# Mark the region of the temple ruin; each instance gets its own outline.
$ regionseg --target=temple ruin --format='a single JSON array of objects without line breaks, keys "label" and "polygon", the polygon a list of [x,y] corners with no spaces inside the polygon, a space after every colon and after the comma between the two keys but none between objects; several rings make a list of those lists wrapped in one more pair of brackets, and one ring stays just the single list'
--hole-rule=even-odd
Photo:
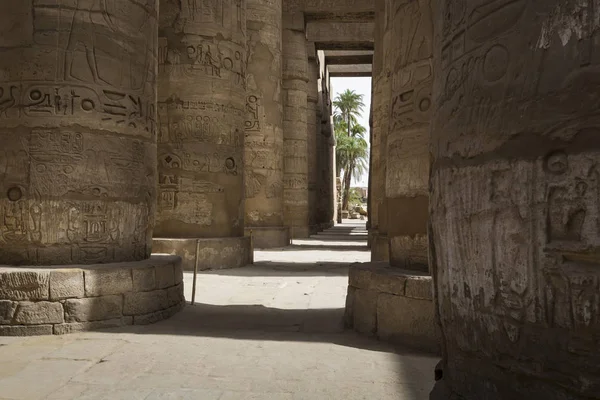
[{"label": "temple ruin", "polygon": [[183,271],[236,268],[252,263],[253,248],[279,248],[334,226],[341,214],[336,169],[331,77],[372,76],[368,224],[371,262],[350,267],[344,326],[381,340],[441,354],[431,399],[600,399],[600,171],[595,123],[600,42],[599,3],[589,0],[167,0],[27,0],[15,1],[0,1],[0,291],[0,336],[48,335],[153,323],[173,316],[184,307]]}]

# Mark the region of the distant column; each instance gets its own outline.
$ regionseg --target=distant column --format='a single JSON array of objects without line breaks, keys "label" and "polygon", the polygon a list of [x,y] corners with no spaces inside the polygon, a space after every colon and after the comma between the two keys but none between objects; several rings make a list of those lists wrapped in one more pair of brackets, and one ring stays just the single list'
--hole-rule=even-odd
[{"label": "distant column", "polygon": [[308,146],[307,107],[308,59],[306,49],[306,41],[304,27],[304,17],[302,13],[284,13],[283,46],[283,85],[284,107],[284,216],[285,224],[293,229],[293,236],[301,238],[310,236],[309,223],[308,166]]},{"label": "distant column", "polygon": [[390,265],[398,267],[428,271],[428,245],[427,238],[429,175],[429,132],[432,100],[431,95],[433,79],[432,52],[433,31],[430,0],[422,0],[418,2],[402,1],[394,3],[394,8],[389,11],[389,20],[385,34],[390,36],[389,45],[386,49],[386,63],[392,71],[391,79],[388,83],[391,89],[389,101],[389,121],[386,147],[386,163],[385,186],[387,202],[387,212]]},{"label": "distant column", "polygon": [[159,193],[155,246],[156,251],[180,254],[184,259],[184,268],[193,268],[197,246],[200,251],[198,258],[201,269],[243,266],[249,261],[249,239],[244,238],[244,161],[244,135],[246,115],[246,0],[213,0],[174,3],[165,1],[161,10],[159,37],[160,52],[159,61],[158,108],[160,126],[158,144]]},{"label": "distant column", "polygon": [[245,212],[245,224],[246,236],[252,231],[254,246],[258,248],[284,247],[289,243],[289,229],[284,226],[284,195],[283,186],[284,170],[282,72],[282,0],[248,0],[247,25],[248,29],[247,110],[247,118],[245,126],[245,156],[246,166],[245,193],[246,197]]},{"label": "distant column", "polygon": [[308,74],[309,78],[307,94],[307,148],[309,204],[309,224],[311,233],[316,233],[318,230],[318,193],[317,189],[318,179],[318,162],[319,158],[318,151],[318,141],[321,129],[321,112],[319,108],[319,90],[318,86],[319,78],[319,66],[316,49],[314,43],[307,42],[308,68]]},{"label": "distant column", "polygon": [[389,120],[389,106],[391,91],[389,75],[391,70],[386,52],[390,45],[390,36],[383,33],[387,30],[385,0],[379,0],[375,3],[378,10],[376,14],[377,18],[375,25],[375,49],[373,61],[373,95],[372,99],[373,115],[373,130],[372,155],[371,165],[372,185],[371,215],[373,219],[371,227],[373,234],[371,249],[371,255],[372,261],[389,261],[389,239],[387,235],[388,225],[387,215],[386,178],[387,157],[386,148]]}]

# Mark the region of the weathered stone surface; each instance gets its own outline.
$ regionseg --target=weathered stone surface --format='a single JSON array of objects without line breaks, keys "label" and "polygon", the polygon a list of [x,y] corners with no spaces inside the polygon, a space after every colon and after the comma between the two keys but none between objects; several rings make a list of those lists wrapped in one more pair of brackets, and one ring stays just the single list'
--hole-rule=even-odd
[{"label": "weathered stone surface", "polygon": [[53,332],[56,335],[62,335],[85,331],[91,331],[103,329],[115,328],[123,326],[132,325],[133,323],[133,317],[123,317],[119,318],[101,321],[87,322],[73,322],[54,325]]},{"label": "weathered stone surface", "polygon": [[6,27],[9,19],[22,29],[2,29],[2,47],[0,87],[1,94],[0,153],[0,207],[3,211],[0,247],[0,263],[12,265],[42,265],[85,264],[141,260],[150,256],[151,240],[148,227],[152,225],[155,196],[156,163],[153,156],[156,152],[156,39],[158,0],[148,0],[142,6],[135,2],[29,2],[18,9],[3,12],[1,25]]},{"label": "weathered stone surface", "polygon": [[107,320],[121,317],[123,313],[123,295],[110,295],[106,296],[81,299],[67,299],[64,305],[66,316],[66,322],[83,322],[90,321]]},{"label": "weathered stone surface", "polygon": [[158,144],[159,198],[154,238],[227,238],[244,236],[244,136],[247,105],[246,86],[247,56],[246,1],[223,0],[218,2],[162,2],[159,28],[158,89],[158,115],[159,121]]},{"label": "weathered stone surface", "polygon": [[354,299],[353,304],[354,314],[353,325],[355,330],[361,333],[372,335],[376,333],[377,329],[377,305],[378,293],[374,291],[362,289],[357,289],[354,293]]},{"label": "weathered stone surface", "polygon": [[184,278],[183,269],[183,267],[181,259],[178,259],[176,263],[174,265],[174,271],[175,283],[176,285],[182,283]]},{"label": "weathered stone surface", "polygon": [[62,270],[54,270],[50,272],[50,300],[60,300],[70,298],[79,298],[84,297],[85,293],[83,273],[82,269],[64,269]]},{"label": "weathered stone surface", "polygon": [[465,0],[459,9],[454,1],[444,0],[435,9],[435,107],[432,128],[431,220],[436,294],[446,351],[447,382],[454,393],[465,399],[597,399],[600,392],[600,347],[597,340],[600,317],[598,204],[600,143],[597,103],[600,83],[589,74],[599,69],[598,19],[580,18],[598,8],[593,1],[555,0],[532,2],[499,3],[491,8],[477,0]]},{"label": "weathered stone surface", "polygon": [[167,290],[158,290],[150,292],[129,293],[124,295],[124,301],[123,314],[128,316],[133,315],[142,315],[162,310],[168,308],[169,305],[168,294]]},{"label": "weathered stone surface", "polygon": [[53,333],[53,325],[35,325],[31,326],[15,325],[10,325],[6,326],[0,325],[0,336],[27,336],[50,335]]},{"label": "weathered stone surface", "polygon": [[246,228],[245,231],[246,236],[250,236],[250,231],[252,231],[253,243],[254,249],[258,249],[279,248],[287,246],[290,244],[290,232],[288,227],[253,227],[251,228]]},{"label": "weathered stone surface", "polygon": [[433,298],[433,282],[432,277],[428,276],[410,276],[406,282],[406,290],[405,295],[410,298],[432,300]]},{"label": "weathered stone surface", "polygon": [[24,301],[18,303],[16,311],[15,311],[13,323],[19,325],[35,325],[60,323],[64,322],[64,313],[62,304],[57,302],[49,302],[45,301],[37,302],[28,302]]},{"label": "weathered stone surface", "polygon": [[157,289],[157,280],[155,274],[155,267],[144,267],[142,268],[132,269],[132,279],[133,291],[151,291]]},{"label": "weathered stone surface", "polygon": [[182,260],[183,269],[189,271],[193,270],[196,259],[196,250],[198,246],[198,240],[200,241],[200,251],[198,257],[198,269],[203,270],[233,268],[242,267],[250,263],[250,240],[247,236],[238,238],[198,239],[154,239],[154,251],[158,253],[175,254],[181,256]]},{"label": "weathered stone surface", "polygon": [[283,126],[284,148],[284,224],[291,227],[290,233],[295,239],[310,236],[309,221],[308,166],[308,150],[307,103],[308,59],[306,49],[306,39],[304,31],[304,24],[293,25],[288,23],[289,20],[297,20],[297,14],[284,13],[283,46],[283,94],[284,116]]},{"label": "weathered stone surface", "polygon": [[246,236],[249,228],[261,228],[255,230],[254,241],[255,247],[268,248],[286,246],[286,231],[283,227],[283,171],[284,165],[283,132],[282,75],[282,0],[247,0],[248,49],[249,53],[247,75],[247,118],[245,130],[245,200],[245,216]]},{"label": "weathered stone surface", "polygon": [[45,271],[4,271],[0,270],[0,299],[17,300],[47,300],[49,297],[49,283],[50,273]]},{"label": "weathered stone surface", "polygon": [[0,300],[0,324],[11,324],[18,303],[13,301],[5,300]]},{"label": "weathered stone surface", "polygon": [[356,293],[357,288],[348,285],[346,300],[345,304],[344,321],[344,326],[349,329],[352,329],[354,326],[354,304]]},{"label": "weathered stone surface", "polygon": [[169,307],[171,307],[181,303],[185,301],[184,292],[184,288],[183,283],[181,283],[176,286],[171,287],[167,289],[167,302]]},{"label": "weathered stone surface", "polygon": [[133,325],[145,325],[155,323],[161,320],[167,319],[174,315],[182,309],[185,303],[181,303],[180,305],[174,306],[167,309],[151,313],[141,315],[137,315],[133,317]]},{"label": "weathered stone surface", "polygon": [[97,268],[84,271],[85,283],[85,292],[86,296],[101,296],[129,292],[133,290],[132,277],[132,272],[130,268],[123,268],[107,269]]},{"label": "weathered stone surface", "polygon": [[377,302],[377,334],[380,339],[430,350],[435,352],[439,352],[439,338],[436,332],[434,305],[431,300],[426,300],[414,299],[402,296],[397,296],[383,293],[379,295]]},{"label": "weathered stone surface", "polygon": [[157,289],[162,289],[174,286],[175,284],[174,266],[170,264],[155,267],[155,272]]}]

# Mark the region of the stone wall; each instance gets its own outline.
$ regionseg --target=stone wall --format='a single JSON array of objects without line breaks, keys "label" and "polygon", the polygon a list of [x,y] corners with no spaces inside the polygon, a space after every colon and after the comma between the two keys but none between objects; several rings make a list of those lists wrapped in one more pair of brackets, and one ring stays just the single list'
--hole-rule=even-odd
[{"label": "stone wall", "polygon": [[185,304],[183,289],[183,274],[180,257],[154,255],[150,259],[134,263],[107,264],[80,266],[71,266],[63,268],[33,268],[0,266],[0,336],[19,336],[65,334],[77,331],[92,330],[135,324],[139,325],[152,323],[168,318],[180,310]]},{"label": "stone wall", "polygon": [[386,262],[353,265],[350,269],[348,294],[346,301],[345,320],[346,326],[364,334],[377,336],[379,339],[432,352],[438,353],[440,348],[440,339],[434,317],[434,310],[432,277],[425,274],[391,267]]}]

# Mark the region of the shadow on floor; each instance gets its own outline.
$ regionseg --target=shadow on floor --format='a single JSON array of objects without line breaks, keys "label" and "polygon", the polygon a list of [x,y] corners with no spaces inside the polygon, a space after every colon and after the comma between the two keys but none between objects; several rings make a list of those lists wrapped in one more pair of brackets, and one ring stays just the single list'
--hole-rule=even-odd
[{"label": "shadow on floor", "polygon": [[[289,276],[347,276],[349,266],[355,262],[313,262],[297,263],[266,261],[260,261],[242,268],[231,269],[198,271],[199,275],[239,276],[248,277],[257,277],[262,276],[266,277]],[[186,274],[191,274],[191,271],[186,271]]]}]

